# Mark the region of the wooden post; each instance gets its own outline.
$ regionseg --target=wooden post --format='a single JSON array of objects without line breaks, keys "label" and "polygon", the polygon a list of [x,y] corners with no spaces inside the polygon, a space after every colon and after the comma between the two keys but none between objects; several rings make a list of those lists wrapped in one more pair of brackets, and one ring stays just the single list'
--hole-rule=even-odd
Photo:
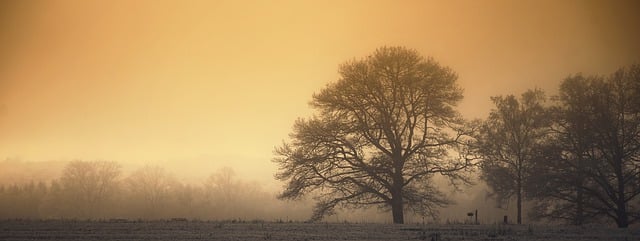
[{"label": "wooden post", "polygon": [[476,208],[475,213],[475,224],[479,224],[478,221],[478,211]]}]

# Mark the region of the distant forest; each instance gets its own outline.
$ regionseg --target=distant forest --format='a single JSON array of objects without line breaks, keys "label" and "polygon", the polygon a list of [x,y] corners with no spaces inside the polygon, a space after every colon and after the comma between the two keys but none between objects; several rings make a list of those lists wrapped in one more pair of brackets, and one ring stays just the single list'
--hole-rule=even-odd
[{"label": "distant forest", "polygon": [[[259,217],[270,220],[288,219],[302,219],[304,214],[295,215],[302,206],[278,201],[274,198],[275,194],[264,191],[258,183],[246,182],[237,178],[233,170],[229,168],[223,168],[216,171],[199,184],[185,184],[163,168],[158,166],[145,166],[134,171],[124,177],[121,165],[112,161],[73,161],[65,164],[60,177],[52,179],[0,185],[0,219],[26,218],[31,219],[110,219],[115,218],[138,219],[160,219],[181,218],[211,220],[243,220]],[[53,174],[38,170],[45,178]],[[289,212],[291,216],[280,215]]]}]

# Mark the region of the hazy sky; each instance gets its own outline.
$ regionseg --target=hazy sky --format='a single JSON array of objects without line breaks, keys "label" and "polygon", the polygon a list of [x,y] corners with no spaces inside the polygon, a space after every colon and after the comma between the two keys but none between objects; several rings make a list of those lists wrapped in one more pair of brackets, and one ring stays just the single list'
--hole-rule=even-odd
[{"label": "hazy sky", "polygon": [[15,158],[32,161],[84,159],[103,159],[129,163],[153,163],[168,164],[209,172],[210,166],[232,166],[238,174],[251,175],[257,180],[270,180],[276,169],[271,162],[273,148],[286,139],[296,118],[313,114],[308,107],[312,94],[338,78],[337,66],[345,61],[366,56],[383,45],[400,45],[415,49],[456,71],[465,96],[459,110],[468,118],[485,116],[491,108],[489,99],[491,95],[519,93],[528,88],[555,90],[560,80],[572,73],[607,74],[622,66],[640,62],[640,19],[638,2],[606,1],[294,1],[102,1],[82,0],[78,1],[1,1],[0,6],[0,159]]}]

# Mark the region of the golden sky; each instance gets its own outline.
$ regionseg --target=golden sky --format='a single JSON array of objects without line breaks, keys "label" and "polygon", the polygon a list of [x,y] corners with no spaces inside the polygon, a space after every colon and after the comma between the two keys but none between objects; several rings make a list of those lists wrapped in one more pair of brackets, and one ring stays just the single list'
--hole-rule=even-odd
[{"label": "golden sky", "polygon": [[553,92],[562,79],[572,73],[607,74],[622,66],[640,62],[640,7],[637,1],[473,1],[193,1],[64,0],[60,1],[1,1],[0,6],[0,158],[18,158],[29,161],[95,159],[115,160],[124,163],[167,163],[201,169],[200,164],[230,166],[240,174],[253,175],[255,179],[271,179],[276,167],[270,162],[273,148],[286,139],[296,118],[313,114],[307,105],[312,94],[338,78],[337,67],[346,60],[364,57],[382,45],[401,45],[416,49],[456,71],[466,96],[459,109],[468,118],[483,117],[490,109],[489,96],[503,94],[517,94],[528,88],[539,87]]}]

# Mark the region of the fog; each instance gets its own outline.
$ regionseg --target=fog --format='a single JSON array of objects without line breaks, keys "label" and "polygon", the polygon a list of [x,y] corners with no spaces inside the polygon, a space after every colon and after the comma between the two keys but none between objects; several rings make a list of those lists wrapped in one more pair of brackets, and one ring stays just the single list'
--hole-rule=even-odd
[{"label": "fog", "polygon": [[[123,166],[118,163],[106,161],[34,162],[7,159],[0,162],[3,172],[0,181],[0,219],[14,219],[18,218],[37,219],[98,219],[102,220],[121,219],[140,219],[153,220],[183,218],[198,220],[212,220],[241,222],[262,221],[285,222],[300,222],[309,220],[314,202],[310,197],[297,201],[283,201],[276,198],[280,187],[249,179],[241,179],[235,170],[229,167],[207,170],[210,174],[198,180],[192,176],[178,175],[170,170],[156,164],[147,164],[140,166]],[[469,188],[465,188],[466,192],[458,195],[452,190],[446,193],[457,200],[456,205],[443,209],[437,218],[408,215],[407,223],[467,223],[472,221],[466,214],[479,209],[479,223],[497,223],[502,221],[503,215],[513,215],[514,207],[508,206],[497,208],[494,200],[487,197],[488,188],[482,184]],[[74,186],[75,184],[90,185],[93,178],[80,175],[70,175],[64,170],[78,162],[90,165],[93,163],[108,163],[118,166],[118,174],[113,178],[112,189],[99,198],[99,202],[91,204],[87,198],[96,194]],[[389,223],[388,213],[375,207],[361,210],[340,209],[336,214],[326,218],[327,222]],[[75,167],[80,172],[92,173],[83,167]],[[439,179],[444,187],[448,183],[445,179]],[[73,181],[66,184],[64,180],[70,177]]]},{"label": "fog", "polygon": [[[288,140],[294,120],[315,114],[308,104],[313,94],[338,78],[338,66],[346,61],[366,56],[380,46],[406,46],[434,59],[457,73],[465,96],[457,110],[466,118],[485,118],[491,109],[490,96],[522,93],[525,89],[540,88],[553,95],[564,77],[577,73],[606,75],[623,66],[640,62],[640,19],[638,1],[447,1],[347,1],[302,2],[298,1],[69,1],[3,1],[0,5],[0,139],[0,162],[0,182],[5,188],[42,183],[48,188],[62,177],[64,166],[75,160],[89,161],[102,160],[112,161],[122,166],[118,184],[143,167],[160,167],[182,187],[189,185],[204,192],[206,180],[222,170],[232,170],[240,190],[248,190],[236,213],[220,214],[215,207],[207,207],[210,213],[191,211],[174,202],[166,204],[175,211],[151,216],[136,208],[139,203],[113,202],[128,208],[110,207],[114,215],[69,213],[68,217],[149,218],[183,217],[225,219],[303,220],[310,214],[312,200],[289,202],[276,200],[275,195],[281,191],[282,183],[275,181],[276,166],[272,161],[274,147]],[[479,208],[482,222],[500,221],[503,215],[513,215],[513,208],[493,209],[494,202],[486,197],[486,187],[483,183],[453,192],[443,180],[443,191],[452,194],[458,204],[443,210],[439,220],[466,221],[468,212]],[[363,213],[347,211],[327,219],[389,222],[387,215],[374,209]],[[39,206],[43,213],[32,217],[47,218],[61,216],[50,208]],[[423,221],[418,217],[409,217],[408,222]],[[122,192],[117,197],[135,199]],[[267,204],[257,204],[257,200],[266,200]],[[0,218],[29,215],[5,215]]]}]

